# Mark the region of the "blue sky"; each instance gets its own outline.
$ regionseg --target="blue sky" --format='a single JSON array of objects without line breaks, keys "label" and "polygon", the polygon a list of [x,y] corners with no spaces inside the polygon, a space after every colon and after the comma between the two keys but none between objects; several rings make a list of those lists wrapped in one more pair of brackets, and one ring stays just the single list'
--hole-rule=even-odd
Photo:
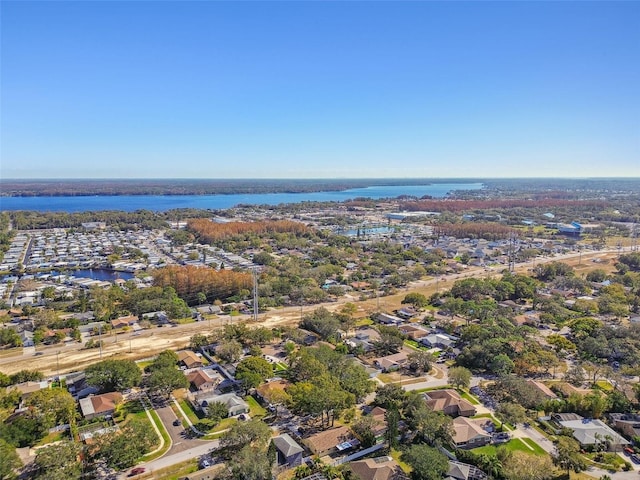
[{"label": "blue sky", "polygon": [[36,2],[1,1],[1,178],[150,178],[443,177],[534,177],[640,176],[640,2],[151,2]]}]

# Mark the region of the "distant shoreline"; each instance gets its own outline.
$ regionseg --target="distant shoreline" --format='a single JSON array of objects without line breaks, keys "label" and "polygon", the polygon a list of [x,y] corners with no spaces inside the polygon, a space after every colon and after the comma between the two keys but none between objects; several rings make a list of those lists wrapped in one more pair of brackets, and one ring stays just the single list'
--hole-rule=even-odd
[{"label": "distant shoreline", "polygon": [[473,183],[477,181],[472,179],[406,179],[394,178],[392,179],[221,179],[217,180],[207,179],[88,179],[34,180],[26,179],[0,180],[0,196],[5,197],[109,196],[138,195],[142,196],[153,195],[214,195],[284,193],[311,193],[327,191],[342,191],[350,189],[379,186],[424,185],[455,183]]}]

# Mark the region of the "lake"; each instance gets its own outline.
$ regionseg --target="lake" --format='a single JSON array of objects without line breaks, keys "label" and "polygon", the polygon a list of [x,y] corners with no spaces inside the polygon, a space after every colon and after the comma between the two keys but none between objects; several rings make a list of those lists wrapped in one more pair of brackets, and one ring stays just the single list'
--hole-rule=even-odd
[{"label": "lake", "polygon": [[483,188],[483,183],[442,183],[440,184],[397,186],[376,186],[338,191],[331,191],[308,193],[237,194],[221,195],[199,195],[97,196],[14,197],[0,197],[0,211],[29,210],[34,211],[73,212],[109,210],[130,211],[142,210],[157,211],[164,211],[181,208],[206,209],[228,209],[240,204],[251,205],[274,205],[307,202],[339,202],[361,197],[374,199],[385,198],[393,198],[403,195],[420,197],[427,195],[437,198],[443,198],[450,192],[457,190],[477,190]]}]

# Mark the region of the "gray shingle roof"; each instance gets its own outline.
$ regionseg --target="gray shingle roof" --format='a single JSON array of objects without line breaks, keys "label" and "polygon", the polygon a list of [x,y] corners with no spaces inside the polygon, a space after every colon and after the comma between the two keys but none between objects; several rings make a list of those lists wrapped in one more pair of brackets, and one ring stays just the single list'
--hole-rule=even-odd
[{"label": "gray shingle roof", "polygon": [[300,445],[295,442],[295,440],[286,433],[273,438],[273,442],[276,447],[285,457],[289,457],[296,454],[305,451]]}]

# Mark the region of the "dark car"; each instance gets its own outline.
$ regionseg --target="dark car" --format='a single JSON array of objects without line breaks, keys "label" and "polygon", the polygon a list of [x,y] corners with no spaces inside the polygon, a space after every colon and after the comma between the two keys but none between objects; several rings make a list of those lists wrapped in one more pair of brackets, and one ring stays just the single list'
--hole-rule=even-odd
[{"label": "dark car", "polygon": [[630,458],[634,463],[639,464],[640,464],[640,457],[636,454],[634,454],[630,456]]},{"label": "dark car", "polygon": [[181,426],[182,424],[182,423],[180,419],[176,419],[173,421],[173,425],[176,426]]},{"label": "dark car", "polygon": [[131,477],[145,473],[146,469],[143,467],[137,467],[133,469],[132,469],[128,476]]}]

